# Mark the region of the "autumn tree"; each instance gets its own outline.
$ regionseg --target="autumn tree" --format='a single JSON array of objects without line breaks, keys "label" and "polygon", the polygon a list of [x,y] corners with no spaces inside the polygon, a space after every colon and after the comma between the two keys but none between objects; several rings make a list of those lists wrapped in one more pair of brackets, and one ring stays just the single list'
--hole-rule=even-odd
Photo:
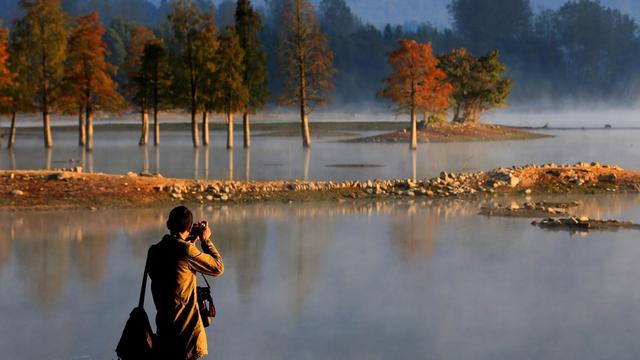
[{"label": "autumn tree", "polygon": [[166,48],[164,44],[161,40],[153,40],[146,44],[141,61],[140,81],[139,90],[145,94],[140,94],[136,97],[148,99],[149,105],[153,109],[154,119],[154,145],[160,145],[160,128],[159,111],[170,107],[170,88],[171,80]]},{"label": "autumn tree", "polygon": [[175,0],[173,11],[169,17],[174,32],[173,47],[175,52],[174,56],[177,61],[175,72],[174,90],[177,95],[187,94],[177,98],[182,107],[188,109],[191,115],[191,125],[192,139],[194,147],[199,147],[197,116],[198,111],[203,110],[203,101],[201,93],[203,79],[209,65],[214,59],[210,56],[211,48],[215,49],[215,34],[217,30],[211,15],[202,13],[198,7],[190,0]]},{"label": "autumn tree", "polygon": [[499,51],[492,51],[478,60],[465,49],[455,49],[450,53],[440,57],[440,67],[446,72],[448,81],[453,85],[452,101],[453,117],[454,122],[461,123],[478,121],[480,116],[483,112],[496,107],[505,106],[512,87],[512,80],[505,76],[506,66],[499,61]]},{"label": "autumn tree", "polygon": [[136,25],[131,28],[129,35],[129,40],[123,67],[124,72],[126,75],[126,81],[124,85],[125,95],[129,101],[133,102],[139,110],[141,117],[141,136],[139,142],[140,146],[148,144],[149,123],[148,119],[149,101],[148,97],[149,93],[149,82],[142,69],[141,59],[146,45],[155,39],[155,36],[149,28],[141,25]]},{"label": "autumn tree", "polygon": [[29,73],[32,72],[24,58],[26,51],[19,49],[19,44],[14,41],[10,41],[9,33],[5,30],[0,30],[0,57],[1,69],[0,92],[0,114],[9,114],[11,118],[10,128],[7,147],[10,148],[15,144],[16,130],[16,122],[17,114],[21,112],[31,112],[35,110],[33,103],[36,88],[33,84],[29,82]]},{"label": "autumn tree", "polygon": [[25,74],[29,76],[28,81],[36,86],[38,96],[34,99],[34,103],[42,114],[45,146],[49,148],[53,146],[50,115],[60,95],[59,88],[62,79],[66,45],[67,29],[67,18],[61,9],[59,0],[20,0],[20,6],[24,14],[22,18],[17,20],[14,25],[16,42],[20,44],[16,47],[24,52],[18,56],[26,62],[26,67],[32,69]]},{"label": "autumn tree", "polygon": [[235,15],[236,23],[235,28],[239,38],[240,47],[242,48],[244,53],[243,62],[243,81],[248,91],[248,100],[246,103],[246,107],[243,112],[244,147],[249,148],[251,143],[250,132],[250,114],[254,113],[258,110],[264,107],[269,96],[267,85],[266,55],[262,48],[258,35],[262,30],[262,21],[260,15],[253,7],[250,0],[240,0],[237,2]]},{"label": "autumn tree", "polygon": [[231,150],[234,146],[234,130],[233,113],[246,110],[249,97],[249,92],[243,81],[244,67],[244,63],[243,59],[244,55],[242,47],[240,45],[240,39],[233,28],[228,28],[223,35],[220,36],[220,42],[216,53],[217,65],[211,81],[217,85],[212,100],[212,108],[218,112],[224,113],[227,124],[227,148]]},{"label": "autumn tree", "polygon": [[419,43],[413,40],[402,39],[400,43],[400,48],[389,55],[389,63],[394,73],[386,79],[387,87],[378,94],[381,96],[387,98],[396,105],[395,110],[400,113],[409,113],[411,117],[411,132],[410,145],[411,149],[417,149],[417,113],[421,112],[438,114],[446,111],[452,90],[452,86],[446,81],[446,73],[437,67],[439,62],[432,52],[432,47],[430,43]]},{"label": "autumn tree", "polygon": [[65,85],[68,90],[67,94],[71,94],[84,110],[85,116],[86,138],[86,150],[93,150],[93,117],[96,111],[116,111],[124,107],[124,100],[118,92],[116,84],[112,77],[116,71],[115,67],[106,61],[107,46],[103,39],[105,31],[96,12],[76,18],[74,22],[68,44],[67,57],[65,69]]},{"label": "autumn tree", "polygon": [[327,36],[321,30],[312,4],[307,0],[288,0],[281,17],[282,32],[279,36],[279,44],[280,66],[284,78],[282,93],[278,100],[281,105],[298,105],[300,110],[303,146],[308,147],[311,143],[308,116],[316,106],[326,104],[328,100],[328,93],[333,87],[332,77],[334,73],[333,62],[334,55],[328,45]]},{"label": "autumn tree", "polygon": [[9,61],[9,42],[8,44],[9,33],[7,29],[0,27],[0,113],[4,114],[8,113],[12,113],[12,118],[15,117],[15,112],[11,111],[13,98],[10,96],[10,92],[15,80],[15,74],[10,70]]}]

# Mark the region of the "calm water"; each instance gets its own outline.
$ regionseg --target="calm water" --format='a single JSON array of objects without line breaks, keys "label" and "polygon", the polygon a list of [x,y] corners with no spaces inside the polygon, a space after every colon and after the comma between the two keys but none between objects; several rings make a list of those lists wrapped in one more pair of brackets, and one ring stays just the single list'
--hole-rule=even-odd
[{"label": "calm water", "polygon": [[[219,317],[208,331],[210,347],[218,359],[583,359],[636,359],[640,351],[640,260],[640,233],[627,231],[574,235],[563,232],[548,232],[532,227],[527,219],[486,218],[475,214],[482,203],[427,204],[419,202],[341,204],[329,203],[234,206],[196,209],[197,217],[212,220],[218,244],[225,259],[227,273],[214,284]],[[152,209],[2,213],[0,221],[0,349],[3,359],[115,359],[114,349],[129,311],[135,305],[147,247],[161,238],[167,208]],[[585,197],[582,213],[593,216],[640,220],[640,196]],[[151,317],[156,313],[148,296],[146,305]]]},{"label": "calm water", "polygon": [[[640,130],[595,130],[547,131],[553,138],[525,141],[420,144],[418,152],[411,152],[406,144],[359,144],[338,142],[344,138],[330,137],[316,138],[311,150],[303,151],[299,137],[254,137],[251,151],[242,150],[241,132],[235,140],[240,147],[231,152],[226,150],[224,134],[218,131],[213,134],[213,146],[193,150],[188,132],[164,131],[161,147],[137,147],[138,133],[97,129],[94,153],[84,153],[76,146],[76,132],[55,131],[54,136],[56,147],[51,151],[44,150],[39,132],[20,137],[14,151],[0,150],[0,169],[62,168],[83,164],[87,170],[123,174],[127,172],[159,172],[168,177],[266,180],[273,179],[315,179],[326,180],[424,177],[436,176],[441,171],[483,170],[503,166],[520,165],[530,163],[573,163],[581,161],[609,163],[636,169],[640,163]],[[363,164],[368,166],[350,167],[355,164]],[[371,135],[371,132],[353,135]]]}]

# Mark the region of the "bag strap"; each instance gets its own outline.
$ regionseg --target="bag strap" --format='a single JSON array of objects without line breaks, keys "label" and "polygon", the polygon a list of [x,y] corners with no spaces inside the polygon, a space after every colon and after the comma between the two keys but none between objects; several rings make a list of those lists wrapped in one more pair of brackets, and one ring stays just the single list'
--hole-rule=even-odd
[{"label": "bag strap", "polygon": [[207,280],[207,279],[203,273],[201,273],[202,276],[208,288],[211,289],[211,287],[208,281]]},{"label": "bag strap", "polygon": [[143,277],[138,306],[140,308],[144,308],[145,293],[146,289],[149,262],[149,255],[151,248],[150,248],[148,252],[147,257],[145,263],[145,265]]}]

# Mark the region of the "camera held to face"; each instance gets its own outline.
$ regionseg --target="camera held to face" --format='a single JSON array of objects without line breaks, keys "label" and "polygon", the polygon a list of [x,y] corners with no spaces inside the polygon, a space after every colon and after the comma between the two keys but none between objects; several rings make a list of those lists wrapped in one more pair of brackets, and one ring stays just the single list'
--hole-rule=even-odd
[{"label": "camera held to face", "polygon": [[208,225],[206,221],[201,221],[201,222],[193,224],[193,225],[189,234],[188,239],[188,240],[192,241],[196,241],[198,238],[202,239],[203,235],[204,232]]}]

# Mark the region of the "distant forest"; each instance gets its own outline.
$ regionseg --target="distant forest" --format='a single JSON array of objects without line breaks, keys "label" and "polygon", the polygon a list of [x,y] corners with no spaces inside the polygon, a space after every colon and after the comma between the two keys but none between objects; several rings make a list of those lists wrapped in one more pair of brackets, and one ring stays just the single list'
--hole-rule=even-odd
[{"label": "distant forest", "polygon": [[[392,25],[377,27],[362,20],[352,11],[344,0],[320,0],[317,8],[322,29],[329,37],[330,48],[335,52],[335,89],[333,93],[333,106],[354,109],[374,104],[384,104],[375,96],[383,85],[382,80],[391,72],[386,55],[397,48],[399,39],[407,38],[432,43],[435,53],[443,54],[457,48],[467,48],[477,57],[497,48],[513,82],[512,104],[546,103],[551,104],[598,102],[613,104],[634,104],[640,91],[640,36],[638,24],[631,16],[593,0],[572,0],[557,8],[534,12],[530,0],[453,0],[447,5],[452,24],[446,28],[439,28],[428,23],[408,28]],[[147,0],[62,0],[63,8],[73,16],[97,11],[107,28],[106,39],[111,53],[109,60],[121,69],[125,59],[130,27],[137,23],[150,26],[159,38],[168,37],[171,30],[167,18],[171,10],[171,2],[163,0],[157,5]],[[280,87],[277,60],[277,35],[280,30],[276,18],[287,0],[265,0],[265,6],[260,9],[265,25],[261,35],[262,44],[268,56],[269,87],[274,98],[279,95]],[[234,24],[235,1],[226,0],[216,6],[211,0],[195,0],[199,7],[213,14],[220,29]],[[17,0],[0,0],[1,17],[6,25],[11,26],[13,19],[20,15]]]}]

